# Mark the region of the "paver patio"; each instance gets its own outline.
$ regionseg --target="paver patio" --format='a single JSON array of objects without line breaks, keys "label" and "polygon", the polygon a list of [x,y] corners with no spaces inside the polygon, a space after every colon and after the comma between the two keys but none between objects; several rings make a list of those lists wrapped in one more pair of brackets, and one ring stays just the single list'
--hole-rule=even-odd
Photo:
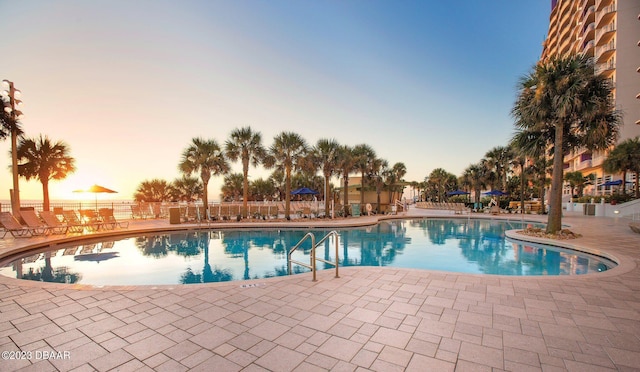
[{"label": "paver patio", "polygon": [[[0,277],[0,352],[22,351],[25,358],[9,360],[4,352],[0,371],[111,370],[200,371],[368,371],[530,371],[631,371],[640,369],[640,234],[632,233],[626,220],[573,215],[563,218],[573,231],[584,235],[570,244],[612,254],[622,265],[604,273],[572,277],[524,277],[488,276],[393,268],[340,268],[340,278],[333,278],[333,270],[321,271],[315,283],[308,274],[251,281],[259,286],[241,286],[245,281],[199,285],[100,287],[32,282]],[[1,240],[0,255],[42,238]],[[144,221],[131,223],[129,230],[171,226],[165,221]],[[422,216],[434,213],[413,209],[409,214]]]}]

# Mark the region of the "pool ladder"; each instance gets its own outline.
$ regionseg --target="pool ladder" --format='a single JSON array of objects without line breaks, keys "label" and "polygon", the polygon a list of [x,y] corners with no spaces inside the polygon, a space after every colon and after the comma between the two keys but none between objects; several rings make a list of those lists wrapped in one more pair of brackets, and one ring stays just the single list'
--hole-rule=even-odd
[{"label": "pool ladder", "polygon": [[[320,261],[335,266],[335,278],[339,278],[339,257],[338,259],[339,247],[338,240],[339,236],[338,232],[334,230],[329,233],[316,243],[315,240],[315,236],[309,232],[288,252],[287,260],[288,266],[288,274],[292,275],[292,263],[308,268],[312,271],[313,281],[317,281],[316,276],[316,261]],[[329,236],[334,236],[335,240],[335,262],[316,257],[316,248],[322,244]],[[310,264],[295,260],[291,258],[292,253],[298,249],[307,239],[311,239]]]}]

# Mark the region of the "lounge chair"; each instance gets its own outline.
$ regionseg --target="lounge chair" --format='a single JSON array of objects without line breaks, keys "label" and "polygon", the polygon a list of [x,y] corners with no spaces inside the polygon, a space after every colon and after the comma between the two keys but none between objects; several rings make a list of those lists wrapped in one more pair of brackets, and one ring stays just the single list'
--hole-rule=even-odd
[{"label": "lounge chair", "polygon": [[40,219],[43,220],[45,225],[55,234],[64,234],[68,232],[69,228],[67,225],[62,223],[56,216],[54,212],[48,211],[40,211]]},{"label": "lounge chair", "polygon": [[96,231],[99,227],[98,225],[94,225],[87,223],[83,223],[78,216],[75,211],[71,210],[64,210],[63,213],[64,220],[67,225],[70,229],[74,229],[79,232],[84,231],[85,227]]},{"label": "lounge chair", "polygon": [[79,212],[83,224],[91,229],[95,230],[99,230],[101,228],[106,228],[100,217],[96,211],[92,209],[80,209]]},{"label": "lounge chair", "polygon": [[22,237],[30,237],[35,235],[32,228],[26,227],[21,225],[10,212],[0,212],[0,223],[6,231],[5,236],[7,231],[9,233],[15,238]]},{"label": "lounge chair", "polygon": [[24,221],[28,227],[32,228],[37,234],[42,235],[52,233],[61,234],[65,230],[54,226],[50,226],[46,223],[41,220],[35,212],[34,210],[21,210],[21,216]]},{"label": "lounge chair", "polygon": [[128,228],[129,222],[127,221],[119,221],[115,218],[113,209],[109,208],[100,208],[99,211],[99,215],[102,223],[105,228],[115,229],[117,227],[124,228]]}]

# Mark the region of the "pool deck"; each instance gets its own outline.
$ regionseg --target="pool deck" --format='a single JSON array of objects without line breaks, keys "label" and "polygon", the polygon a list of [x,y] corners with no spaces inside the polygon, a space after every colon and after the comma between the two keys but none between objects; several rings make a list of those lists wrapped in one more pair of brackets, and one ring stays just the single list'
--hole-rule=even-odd
[{"label": "pool deck", "polygon": [[[319,271],[317,283],[307,274],[249,281],[197,285],[101,287],[33,282],[0,277],[0,371],[112,371],[187,371],[443,371],[639,371],[640,356],[640,234],[632,233],[627,220],[568,214],[562,220],[583,237],[565,243],[595,251],[604,251],[622,265],[604,273],[570,277],[524,277],[488,276],[393,268],[340,268],[340,278],[333,278],[334,271]],[[0,256],[36,243],[41,245],[56,237],[13,239],[8,236],[0,241]],[[174,228],[165,220],[133,221],[127,231]],[[311,222],[307,220],[283,223],[287,226],[326,224],[338,226],[346,221]],[[408,216],[454,216],[449,213],[411,209]],[[22,350],[22,359],[9,359],[6,352]],[[360,217],[356,223],[373,223],[376,217]],[[545,221],[541,216],[525,216],[529,220]],[[492,218],[520,218],[512,215]]]}]

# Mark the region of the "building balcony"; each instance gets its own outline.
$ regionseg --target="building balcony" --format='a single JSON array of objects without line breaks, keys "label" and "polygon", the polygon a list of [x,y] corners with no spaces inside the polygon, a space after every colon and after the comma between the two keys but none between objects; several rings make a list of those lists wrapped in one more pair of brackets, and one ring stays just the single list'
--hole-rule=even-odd
[{"label": "building balcony", "polygon": [[592,22],[589,24],[583,29],[582,36],[584,40],[593,40],[596,33],[596,27],[595,22]]},{"label": "building balcony", "polygon": [[596,24],[598,28],[602,28],[605,25],[611,22],[611,21],[614,17],[616,12],[616,4],[614,3],[600,10],[596,18]]},{"label": "building balcony", "polygon": [[607,78],[612,76],[615,71],[615,61],[611,60],[605,63],[597,64],[595,67],[595,72],[596,74],[600,74]]},{"label": "building balcony", "polygon": [[596,63],[602,63],[610,59],[610,58],[615,52],[615,43],[613,39],[612,41],[602,46],[596,48],[595,56],[596,54],[597,59]]},{"label": "building balcony", "polygon": [[581,20],[583,24],[587,24],[595,22],[595,19],[596,9],[595,5],[589,6],[591,7],[586,8],[582,16]]},{"label": "building balcony", "polygon": [[586,160],[581,162],[576,166],[576,170],[582,170],[587,169],[592,167],[592,160]]},{"label": "building balcony", "polygon": [[614,0],[597,0],[596,3],[596,10],[600,10],[609,5],[613,3]]},{"label": "building balcony", "polygon": [[605,44],[611,40],[615,34],[616,30],[615,22],[611,22],[602,28],[596,30],[595,35],[596,45],[600,46]]},{"label": "building balcony", "polygon": [[595,46],[595,42],[594,40],[590,40],[583,45],[582,52],[585,55],[589,57],[593,57],[594,55]]}]

